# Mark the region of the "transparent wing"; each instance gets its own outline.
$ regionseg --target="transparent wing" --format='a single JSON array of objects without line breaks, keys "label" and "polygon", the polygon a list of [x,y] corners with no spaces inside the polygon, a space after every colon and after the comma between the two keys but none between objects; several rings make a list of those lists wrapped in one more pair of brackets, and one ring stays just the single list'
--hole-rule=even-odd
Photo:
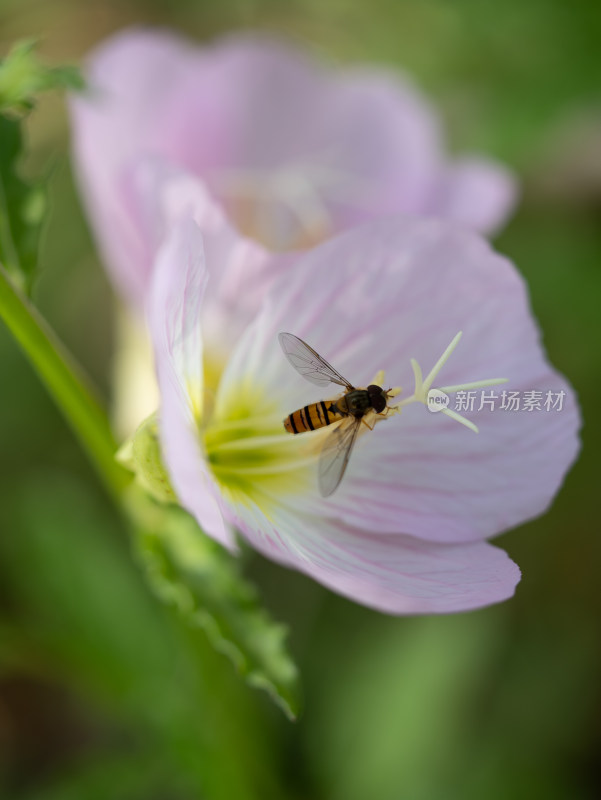
[{"label": "transparent wing", "polygon": [[321,452],[318,470],[318,480],[320,492],[323,497],[331,496],[339,485],[344,475],[361,423],[361,418],[348,417],[329,434]]},{"label": "transparent wing", "polygon": [[351,384],[314,350],[302,340],[291,333],[281,332],[279,336],[280,345],[289,362],[302,376],[312,383],[321,386],[333,383],[343,386],[350,390],[354,388]]}]

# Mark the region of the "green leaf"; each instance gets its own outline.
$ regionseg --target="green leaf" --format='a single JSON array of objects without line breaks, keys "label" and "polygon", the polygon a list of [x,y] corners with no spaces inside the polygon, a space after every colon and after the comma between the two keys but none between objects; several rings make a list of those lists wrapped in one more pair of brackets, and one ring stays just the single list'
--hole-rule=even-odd
[{"label": "green leaf", "polygon": [[29,184],[22,180],[17,171],[17,165],[23,150],[20,121],[13,119],[9,119],[0,115],[0,260],[18,286],[29,293],[31,289],[37,263],[38,242],[46,208],[46,200],[45,189],[39,184]]},{"label": "green leaf", "polygon": [[25,113],[33,107],[36,95],[41,92],[58,89],[78,90],[84,88],[84,82],[77,68],[72,66],[47,67],[39,62],[34,52],[36,44],[35,40],[24,40],[15,44],[4,59],[0,63],[0,112]]},{"label": "green leaf", "polygon": [[21,125],[18,116],[32,110],[38,93],[58,89],[82,89],[84,85],[82,77],[76,68],[71,66],[47,67],[38,61],[33,40],[18,42],[0,63],[0,260],[20,289],[30,293],[36,265],[40,231],[46,209],[46,193],[41,184],[29,184],[18,175],[18,163],[22,156],[23,148]]},{"label": "green leaf", "polygon": [[138,549],[153,590],[166,602],[176,607],[191,625],[202,629],[216,650],[227,656],[250,685],[266,691],[292,720],[298,714],[298,670],[283,644],[287,633],[286,627],[274,621],[260,604],[255,587],[241,576],[237,561],[219,545],[203,534],[192,517],[175,505],[161,505],[146,497],[143,502],[148,503],[145,514],[146,522],[142,525],[137,537]]}]

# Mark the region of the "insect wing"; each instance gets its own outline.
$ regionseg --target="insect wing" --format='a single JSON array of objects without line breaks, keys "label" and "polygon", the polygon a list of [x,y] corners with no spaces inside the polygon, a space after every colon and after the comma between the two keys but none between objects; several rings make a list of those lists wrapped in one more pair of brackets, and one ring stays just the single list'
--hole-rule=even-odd
[{"label": "insect wing", "polygon": [[318,479],[320,492],[323,497],[331,496],[339,485],[344,475],[361,423],[360,418],[349,417],[329,434],[321,452],[318,470]]},{"label": "insect wing", "polygon": [[283,351],[291,365],[305,378],[315,385],[322,386],[333,383],[343,386],[350,390],[354,388],[346,379],[305,342],[291,333],[281,332],[278,337]]}]

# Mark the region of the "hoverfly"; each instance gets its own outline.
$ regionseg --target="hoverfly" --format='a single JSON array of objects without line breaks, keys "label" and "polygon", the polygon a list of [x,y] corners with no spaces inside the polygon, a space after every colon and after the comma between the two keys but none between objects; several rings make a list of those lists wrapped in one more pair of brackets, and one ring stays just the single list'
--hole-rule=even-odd
[{"label": "hoverfly", "polygon": [[303,340],[291,333],[281,332],[279,336],[280,345],[289,362],[302,376],[315,385],[322,386],[332,383],[344,387],[345,392],[339,397],[310,404],[291,413],[284,421],[285,430],[293,434],[307,432],[340,422],[327,438],[320,455],[318,474],[319,489],[322,497],[328,497],[337,489],[343,477],[362,422],[370,427],[363,418],[371,411],[382,416],[387,408],[388,392],[374,383],[365,388],[356,388]]}]

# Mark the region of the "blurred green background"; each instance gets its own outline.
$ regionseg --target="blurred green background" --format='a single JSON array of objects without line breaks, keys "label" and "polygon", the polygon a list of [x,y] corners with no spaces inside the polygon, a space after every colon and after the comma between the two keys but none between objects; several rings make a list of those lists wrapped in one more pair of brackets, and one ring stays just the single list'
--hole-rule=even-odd
[{"label": "blurred green background", "polygon": [[[306,579],[255,557],[249,568],[273,614],[291,625],[290,645],[303,673],[305,711],[293,725],[266,698],[241,684],[232,667],[152,596],[132,555],[127,534],[67,428],[3,326],[0,331],[0,797],[43,800],[91,798],[159,800],[277,798],[296,800],[452,800],[530,798],[582,800],[601,796],[601,698],[599,452],[601,241],[601,12],[598,2],[453,0],[346,2],[339,0],[226,0],[219,2],[136,0],[91,3],[80,0],[1,0],[0,51],[21,37],[41,37],[40,53],[48,63],[78,62],[90,47],[111,32],[131,23],[168,25],[202,41],[232,29],[255,28],[286,34],[334,62],[370,61],[404,68],[439,105],[454,151],[478,150],[506,161],[519,172],[524,187],[519,210],[495,245],[516,262],[528,281],[551,361],[575,384],[584,414],[583,452],[549,514],[500,539],[525,575],[514,599],[503,605],[453,617],[387,618],[338,598]],[[35,301],[107,396],[111,348],[112,297],[96,255],[75,192],[68,157],[68,132],[63,98],[48,95],[28,121],[31,175],[50,170],[52,210],[43,243]]]}]

